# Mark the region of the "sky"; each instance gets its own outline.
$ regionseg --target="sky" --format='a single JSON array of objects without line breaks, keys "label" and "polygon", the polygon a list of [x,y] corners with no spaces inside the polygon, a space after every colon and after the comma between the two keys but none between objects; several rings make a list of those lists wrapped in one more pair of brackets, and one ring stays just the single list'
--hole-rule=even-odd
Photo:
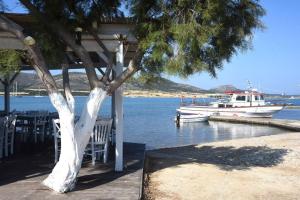
[{"label": "sky", "polygon": [[[177,77],[165,76],[176,82],[193,85],[205,89],[209,89],[223,85],[231,84],[241,89],[247,89],[248,83],[248,79],[252,84],[252,86],[266,93],[275,93],[293,95],[300,94],[300,18],[300,0],[261,0],[260,3],[266,9],[266,14],[262,20],[267,29],[255,31],[252,44],[253,48],[245,52],[238,52],[229,62],[224,64],[224,68],[220,71],[218,71],[217,78],[211,78],[207,73],[195,74],[187,79],[181,79]],[[10,10],[14,12],[25,12],[20,6],[16,4],[17,0],[4,0],[9,6]]]},{"label": "sky", "polygon": [[251,82],[253,86],[264,92],[271,93],[300,94],[300,19],[300,0],[261,0],[261,4],[265,9],[267,13],[262,20],[267,29],[255,32],[253,40],[253,49],[245,52],[240,52],[232,58],[229,63],[225,63],[222,71],[219,70],[217,79],[213,79],[206,73],[196,74],[184,80],[174,77],[167,77],[176,82],[191,84],[205,89],[209,89],[220,85],[231,84],[241,89],[247,89],[247,79]]}]

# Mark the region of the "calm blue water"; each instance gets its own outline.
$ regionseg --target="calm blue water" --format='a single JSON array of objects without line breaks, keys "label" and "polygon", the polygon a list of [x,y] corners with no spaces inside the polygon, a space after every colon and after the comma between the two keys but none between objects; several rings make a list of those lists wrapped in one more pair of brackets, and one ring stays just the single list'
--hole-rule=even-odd
[{"label": "calm blue water", "polygon": [[[239,124],[232,124],[219,122],[197,123],[184,124],[178,129],[173,121],[176,109],[179,106],[180,100],[176,98],[128,98],[124,97],[124,129],[125,141],[131,142],[146,143],[149,149],[163,147],[167,147],[199,143],[238,138],[251,137],[266,135],[283,133],[284,130],[270,127]],[[33,97],[25,96],[21,98],[17,97],[11,97],[11,110],[23,111],[28,110],[47,110],[54,112],[55,110],[48,97]],[[300,119],[300,110],[293,109],[295,110],[284,110],[274,115],[274,118],[291,119]],[[100,116],[110,116],[111,98],[107,98],[100,112]],[[86,100],[86,97],[76,97],[76,113],[80,114],[82,107]],[[286,103],[292,103],[295,105],[300,105],[300,100],[287,100]],[[0,98],[0,106],[3,107],[3,98]]]}]

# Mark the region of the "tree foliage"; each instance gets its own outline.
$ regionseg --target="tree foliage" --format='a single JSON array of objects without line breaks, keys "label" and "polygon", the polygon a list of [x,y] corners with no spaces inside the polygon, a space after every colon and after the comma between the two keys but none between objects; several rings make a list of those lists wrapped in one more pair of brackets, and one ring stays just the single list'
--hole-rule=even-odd
[{"label": "tree foliage", "polygon": [[[19,71],[23,53],[20,51],[15,50],[11,49],[0,49],[0,75],[9,75],[11,71],[12,72]],[[0,0],[0,12],[4,12],[8,10],[7,6],[4,2],[3,0]]]},{"label": "tree foliage", "polygon": [[0,74],[3,75],[7,75],[11,72],[19,71],[22,58],[23,53],[19,51],[10,49],[0,49]]},{"label": "tree foliage", "polygon": [[54,21],[58,22],[64,26],[71,31],[74,31],[75,28],[79,26],[84,27],[91,26],[92,22],[99,21],[103,19],[119,17],[124,17],[123,13],[120,9],[121,3],[119,0],[53,0],[49,1],[45,0],[31,0],[31,1],[41,13],[45,14],[50,21]]},{"label": "tree foliage", "polygon": [[[148,74],[147,77],[153,77],[149,74],[159,75],[163,73],[185,77],[195,73],[206,71],[216,77],[216,70],[221,69],[224,61],[229,61],[231,57],[240,50],[245,50],[251,47],[251,40],[255,29],[263,28],[260,18],[265,14],[264,10],[259,4],[259,0],[128,0],[128,1],[116,0],[30,0],[40,12],[48,16],[49,23],[54,22],[60,23],[64,28],[73,33],[75,28],[79,26],[84,28],[85,31],[92,26],[92,22],[99,21],[109,18],[121,18],[125,16],[124,3],[130,12],[129,16],[132,18],[136,26],[134,33],[139,42],[139,48],[144,54],[140,64],[141,74]],[[50,30],[48,26],[38,21],[32,32],[37,39],[48,62],[52,65],[56,65],[61,62],[66,43],[55,35],[54,30]]]},{"label": "tree foliage", "polygon": [[244,50],[251,47],[251,40],[254,30],[263,27],[260,18],[265,13],[263,9],[256,0],[154,0],[156,1],[148,0],[144,1],[136,0],[131,0],[129,4],[132,16],[137,20],[137,27],[135,32],[140,43],[140,47],[147,52],[143,60],[143,71],[147,73],[152,72],[157,73],[166,72],[170,74],[185,77],[198,72],[207,71],[213,76],[216,76],[216,69],[222,68],[223,61],[227,61],[239,50]]}]

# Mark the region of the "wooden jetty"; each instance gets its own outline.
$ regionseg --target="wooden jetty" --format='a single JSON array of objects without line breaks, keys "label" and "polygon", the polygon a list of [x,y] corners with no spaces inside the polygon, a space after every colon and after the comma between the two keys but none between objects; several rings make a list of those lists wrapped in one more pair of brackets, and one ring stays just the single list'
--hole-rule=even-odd
[{"label": "wooden jetty", "polygon": [[294,105],[289,105],[284,108],[286,109],[300,109],[300,106]]},{"label": "wooden jetty", "polygon": [[52,191],[45,187],[41,183],[51,171],[53,168],[53,152],[48,151],[44,151],[37,153],[30,154],[16,155],[10,158],[2,160],[0,166],[0,200],[14,200],[12,199],[31,200],[48,199],[54,200],[67,199],[77,200],[120,199],[128,199],[132,200],[141,198],[143,171],[145,147],[145,144],[124,143],[124,172],[114,172],[114,162],[109,160],[108,164],[96,163],[96,166],[92,166],[90,159],[85,161],[78,177],[78,182],[74,191],[64,194],[59,194]]},{"label": "wooden jetty", "polygon": [[262,118],[252,118],[244,117],[224,116],[210,116],[209,119],[211,121],[219,121],[235,123],[245,123],[249,124],[266,125],[275,127],[282,128],[294,131],[300,131],[300,121],[298,120],[288,120],[282,119]]}]

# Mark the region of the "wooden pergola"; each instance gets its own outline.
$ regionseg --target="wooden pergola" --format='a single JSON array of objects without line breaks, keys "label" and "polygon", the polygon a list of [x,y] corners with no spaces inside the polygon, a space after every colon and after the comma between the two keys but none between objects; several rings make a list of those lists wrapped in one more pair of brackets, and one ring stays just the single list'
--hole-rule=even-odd
[{"label": "wooden pergola", "polygon": [[[98,35],[104,45],[102,47],[96,42],[92,36],[83,32],[81,36],[81,43],[88,52],[89,52],[94,63],[94,67],[98,69],[101,74],[108,65],[109,60],[105,51],[109,51],[114,56],[115,60],[113,68],[112,79],[120,74],[121,74],[132,58],[135,54],[137,46],[137,41],[132,32],[134,25],[129,19],[110,19],[102,20],[100,24],[94,24],[98,31]],[[123,90],[120,86],[112,95],[111,111],[116,135],[115,164],[115,171],[123,171]],[[10,49],[23,50],[24,48],[23,43],[10,33],[6,32],[0,30],[0,49]],[[17,72],[10,77],[4,77],[4,79],[0,79],[4,87],[4,113],[10,113],[10,86],[19,73]],[[23,27],[33,22],[33,18],[27,14],[22,14],[8,13],[4,15]],[[77,58],[70,48],[65,48],[69,59],[69,69],[80,69],[85,67],[82,64]],[[31,66],[25,63],[20,66],[21,70],[34,70]],[[48,70],[61,69],[61,66],[52,66]]]}]

